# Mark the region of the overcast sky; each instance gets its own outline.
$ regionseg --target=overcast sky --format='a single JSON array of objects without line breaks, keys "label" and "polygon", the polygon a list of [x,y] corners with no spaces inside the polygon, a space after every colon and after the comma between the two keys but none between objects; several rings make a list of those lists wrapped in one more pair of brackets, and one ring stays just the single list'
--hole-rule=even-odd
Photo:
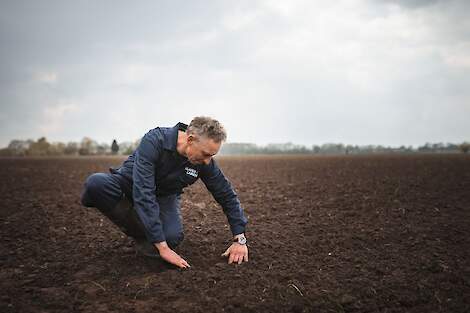
[{"label": "overcast sky", "polygon": [[100,142],[135,141],[153,127],[174,125],[179,121],[188,123],[193,116],[203,115],[215,117],[227,127],[229,142],[250,142],[259,144],[289,142],[308,145],[335,142],[354,144],[419,145],[429,142],[470,142],[470,1],[372,1],[174,1],[12,1],[0,1],[0,147],[6,146],[11,139],[36,139],[45,135],[49,141],[79,141],[86,135]]}]

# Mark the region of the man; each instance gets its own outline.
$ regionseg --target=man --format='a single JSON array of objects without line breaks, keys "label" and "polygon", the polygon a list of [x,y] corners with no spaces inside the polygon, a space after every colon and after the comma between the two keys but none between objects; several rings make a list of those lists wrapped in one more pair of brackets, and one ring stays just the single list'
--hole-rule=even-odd
[{"label": "man", "polygon": [[137,249],[141,254],[152,257],[160,257],[164,260],[181,268],[191,267],[188,263],[173,250],[184,238],[180,208],[181,194],[184,188],[201,179],[216,201],[221,205],[230,225],[234,241],[222,255],[228,258],[228,264],[248,261],[248,250],[244,233],[247,221],[237,195],[212,157],[218,153],[222,143],[226,138],[226,131],[218,121],[208,117],[195,117],[189,125],[179,123],[172,128],[158,127],[146,133],[137,148],[118,169],[110,168],[111,174],[97,173],[88,176],[81,195],[81,201],[84,206],[97,208],[125,233],[135,239]]}]

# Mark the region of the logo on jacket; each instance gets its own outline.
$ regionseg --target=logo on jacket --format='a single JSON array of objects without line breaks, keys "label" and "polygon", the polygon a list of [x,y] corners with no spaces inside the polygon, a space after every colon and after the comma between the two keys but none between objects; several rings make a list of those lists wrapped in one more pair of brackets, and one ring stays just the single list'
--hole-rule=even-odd
[{"label": "logo on jacket", "polygon": [[198,171],[195,169],[187,167],[185,167],[186,173],[188,175],[192,175],[190,176],[197,177],[198,175]]}]

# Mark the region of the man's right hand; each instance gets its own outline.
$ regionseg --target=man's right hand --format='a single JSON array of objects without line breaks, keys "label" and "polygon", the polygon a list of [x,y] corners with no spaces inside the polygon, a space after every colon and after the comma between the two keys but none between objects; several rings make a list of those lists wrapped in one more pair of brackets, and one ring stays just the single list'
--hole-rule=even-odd
[{"label": "man's right hand", "polygon": [[166,241],[164,241],[159,243],[155,243],[155,246],[158,250],[160,255],[164,260],[181,268],[186,268],[190,267],[186,260],[185,260],[175,252],[167,245]]}]

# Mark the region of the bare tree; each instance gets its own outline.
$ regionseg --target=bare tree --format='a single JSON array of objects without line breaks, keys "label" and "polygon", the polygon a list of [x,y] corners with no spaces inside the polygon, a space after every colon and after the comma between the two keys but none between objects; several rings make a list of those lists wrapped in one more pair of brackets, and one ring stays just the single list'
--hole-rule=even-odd
[{"label": "bare tree", "polygon": [[116,140],[114,139],[111,146],[111,150],[113,155],[114,155],[118,154],[119,150],[119,145],[118,145]]}]

